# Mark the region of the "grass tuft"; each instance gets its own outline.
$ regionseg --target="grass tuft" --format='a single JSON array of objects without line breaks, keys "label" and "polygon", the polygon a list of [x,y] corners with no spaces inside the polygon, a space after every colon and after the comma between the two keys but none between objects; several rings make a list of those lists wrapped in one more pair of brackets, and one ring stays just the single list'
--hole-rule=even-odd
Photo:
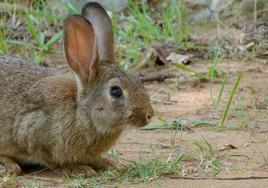
[{"label": "grass tuft", "polygon": [[121,174],[119,178],[120,181],[126,181],[130,182],[135,181],[141,181],[145,182],[157,179],[162,176],[173,174],[174,175],[179,175],[180,169],[181,168],[180,163],[184,156],[185,155],[179,155],[173,160],[171,160],[167,162],[162,160],[158,157],[154,157],[156,158],[150,160],[145,163],[135,163],[135,165],[129,167],[124,170]]}]

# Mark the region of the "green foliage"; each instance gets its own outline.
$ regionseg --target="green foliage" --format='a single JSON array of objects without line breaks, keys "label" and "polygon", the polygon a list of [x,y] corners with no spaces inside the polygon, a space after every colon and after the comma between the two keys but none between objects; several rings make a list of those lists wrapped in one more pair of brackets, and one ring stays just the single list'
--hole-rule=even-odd
[{"label": "green foliage", "polygon": [[168,120],[161,118],[157,118],[159,119],[161,123],[159,124],[150,124],[140,129],[144,130],[148,130],[163,129],[170,129],[185,130],[189,129],[189,126],[205,126],[216,127],[217,123],[210,120],[205,119],[195,120],[182,119]]},{"label": "green foliage", "polygon": [[0,54],[3,54],[8,52],[8,49],[6,35],[6,31],[5,27],[1,26],[3,27],[0,26]]},{"label": "green foliage", "polygon": [[63,33],[62,31],[57,33],[50,38],[50,39],[46,41],[44,33],[39,31],[36,25],[38,22],[38,20],[31,14],[27,12],[25,16],[28,29],[32,36],[32,37],[34,40],[33,44],[29,43],[25,41],[15,40],[8,40],[9,44],[16,45],[20,45],[24,47],[29,48],[27,49],[35,54],[33,61],[36,63],[40,63],[44,61],[47,55],[51,53],[52,47],[52,45],[58,41],[62,38]]},{"label": "green foliage", "polygon": [[160,158],[156,156],[156,157],[144,163],[136,163],[133,165],[125,169],[121,174],[119,178],[120,181],[134,181],[136,180],[146,182],[151,180],[156,179],[162,176],[167,175],[173,174],[174,175],[178,175],[180,171],[181,166],[180,165],[181,160],[184,158],[184,155],[178,155],[174,160],[168,161],[167,162],[160,159]]},{"label": "green foliage", "polygon": [[237,78],[234,86],[232,90],[232,92],[228,101],[228,103],[225,109],[222,119],[220,123],[220,128],[224,128],[224,124],[228,115],[229,111],[231,105],[235,95],[241,79],[242,77],[242,72],[240,72]]},{"label": "green foliage", "polygon": [[[224,79],[223,83],[222,83],[220,91],[218,95],[216,103],[215,102],[215,105],[213,101],[215,112],[216,110],[216,114],[217,114],[220,101],[221,101],[225,88],[227,81],[227,77],[228,79],[227,75]],[[212,88],[211,89],[212,91]]]},{"label": "green foliage", "polygon": [[[138,64],[143,58],[144,51],[145,51],[151,47],[149,46],[156,42],[168,42],[166,41],[177,43],[187,41],[189,37],[190,27],[186,19],[186,15],[184,11],[180,2],[173,0],[166,4],[168,6],[163,7],[163,11],[149,11],[147,3],[143,0],[139,3],[136,1],[130,0],[128,8],[129,8],[129,15],[113,15],[112,19],[114,24],[114,30],[116,35],[117,47],[117,54],[119,57],[119,61],[126,70],[129,67],[130,63],[134,66],[137,66]],[[118,27],[121,23],[125,26],[122,28]]]},{"label": "green foliage", "polygon": [[195,71],[184,65],[180,63],[176,63],[176,67],[188,73],[193,76],[197,77],[201,77],[201,74]]},{"label": "green foliage", "polygon": [[210,170],[210,168],[213,172],[213,176],[215,176],[221,172],[224,168],[224,166],[222,162],[221,163],[222,157],[214,148],[213,148],[211,144],[210,144],[205,140],[204,139],[205,144],[201,144],[197,142],[194,142],[194,145],[198,148],[197,152],[199,156],[201,162],[198,164],[206,170]]},{"label": "green foliage", "polygon": [[226,82],[227,81],[225,77],[225,82],[224,80],[223,85],[218,97],[217,101],[215,104],[213,97],[213,84],[214,78],[218,76],[217,67],[219,63],[223,57],[223,55],[220,49],[216,48],[213,51],[213,57],[211,62],[210,67],[208,74],[210,78],[210,84],[211,86],[210,91],[211,99],[215,109],[219,108],[218,107],[218,105],[222,96]]},{"label": "green foliage", "polygon": [[[26,59],[32,60],[36,63],[42,63],[52,52],[55,45],[62,37],[62,31],[58,31],[59,25],[59,20],[61,23],[62,18],[49,7],[45,1],[39,0],[33,2],[31,6],[25,8],[25,10],[16,12],[16,8],[13,14],[12,10],[5,12],[0,15],[1,17],[2,25],[0,25],[0,53],[6,54],[7,53],[13,53],[21,56]],[[10,17],[12,13],[12,22],[8,26],[6,23],[10,23]],[[10,1],[5,1],[5,3],[14,3],[16,2]],[[12,38],[14,35],[19,37]],[[20,30],[17,29],[19,24]],[[17,32],[21,30],[22,32],[21,33]]]},{"label": "green foliage", "polygon": [[61,0],[61,3],[68,9],[70,13],[75,14],[80,14],[80,13],[79,9],[72,4],[63,0]]}]

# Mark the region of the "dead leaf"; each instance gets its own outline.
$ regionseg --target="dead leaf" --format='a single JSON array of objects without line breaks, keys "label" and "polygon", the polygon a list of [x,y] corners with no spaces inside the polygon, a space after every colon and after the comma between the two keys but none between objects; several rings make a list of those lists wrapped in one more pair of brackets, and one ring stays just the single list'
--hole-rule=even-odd
[{"label": "dead leaf", "polygon": [[176,63],[180,63],[186,65],[191,64],[189,63],[193,63],[193,55],[191,54],[185,55],[179,54],[172,52],[166,57],[167,62],[168,61],[174,62]]},{"label": "dead leaf", "polygon": [[246,143],[242,146],[244,147],[248,147],[249,145],[249,143]]},{"label": "dead leaf", "polygon": [[227,144],[229,145],[224,145],[219,147],[218,151],[224,151],[233,149],[237,149],[238,148],[231,144]]},{"label": "dead leaf", "polygon": [[139,64],[141,64],[134,69],[139,69],[139,68],[144,66],[149,60],[152,60],[156,63],[154,64],[160,65],[164,65],[168,63],[168,62],[161,54],[158,50],[153,47],[149,48],[145,54],[146,54]]},{"label": "dead leaf", "polygon": [[156,50],[157,49],[151,48],[151,57],[157,65],[163,65],[167,64],[167,63],[166,59]]}]

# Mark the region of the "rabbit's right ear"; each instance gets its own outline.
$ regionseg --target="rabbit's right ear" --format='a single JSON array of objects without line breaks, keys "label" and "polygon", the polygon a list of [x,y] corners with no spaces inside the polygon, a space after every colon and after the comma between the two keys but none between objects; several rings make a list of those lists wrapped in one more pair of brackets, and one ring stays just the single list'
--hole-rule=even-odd
[{"label": "rabbit's right ear", "polygon": [[94,75],[96,71],[94,67],[98,62],[97,48],[96,41],[96,36],[92,26],[86,19],[81,16],[77,15],[71,15],[65,19],[64,24],[64,46],[65,54],[67,62],[70,67],[79,77],[82,82],[88,82]]}]

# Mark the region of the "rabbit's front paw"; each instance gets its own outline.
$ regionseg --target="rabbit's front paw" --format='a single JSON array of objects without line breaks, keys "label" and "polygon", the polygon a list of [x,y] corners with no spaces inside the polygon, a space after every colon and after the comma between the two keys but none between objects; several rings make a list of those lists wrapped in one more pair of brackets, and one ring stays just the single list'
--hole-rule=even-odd
[{"label": "rabbit's front paw", "polygon": [[74,165],[70,166],[67,166],[62,169],[65,175],[74,177],[72,176],[82,175],[86,177],[96,176],[95,175],[97,174],[95,170],[90,166],[86,165]]},{"label": "rabbit's front paw", "polygon": [[106,158],[102,158],[98,160],[93,166],[94,169],[101,170],[114,170],[118,171],[123,167],[120,164],[113,160]]},{"label": "rabbit's front paw", "polygon": [[2,156],[0,156],[0,174],[18,175],[20,175],[22,174],[22,171],[19,165],[8,157]]}]

